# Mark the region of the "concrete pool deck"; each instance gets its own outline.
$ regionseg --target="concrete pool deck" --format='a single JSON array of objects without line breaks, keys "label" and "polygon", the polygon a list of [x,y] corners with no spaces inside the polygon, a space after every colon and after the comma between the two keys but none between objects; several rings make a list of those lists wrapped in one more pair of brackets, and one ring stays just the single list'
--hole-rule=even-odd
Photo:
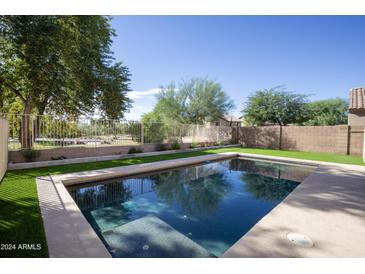
[{"label": "concrete pool deck", "polygon": [[[365,168],[359,166],[321,165],[276,207],[258,222],[254,227],[229,249],[225,253],[223,257],[296,257],[304,258],[343,257],[365,257]],[[310,248],[297,246],[290,242],[286,237],[288,233],[298,233],[306,235],[314,242],[314,246]]]},{"label": "concrete pool deck", "polygon": [[[66,189],[65,185],[69,185],[121,176],[127,176],[154,171],[201,163],[207,161],[227,159],[239,156],[254,159],[260,159],[291,163],[314,165],[319,167],[299,185],[291,194],[260,221],[225,253],[222,257],[365,257],[365,167],[312,161],[252,154],[223,153],[215,154],[120,167],[91,171],[49,176],[37,178],[37,187],[43,221],[45,229],[50,257],[111,257],[104,245],[87,221]],[[314,248],[305,248],[296,246],[286,239],[287,233],[301,233],[310,237],[314,243]]]}]

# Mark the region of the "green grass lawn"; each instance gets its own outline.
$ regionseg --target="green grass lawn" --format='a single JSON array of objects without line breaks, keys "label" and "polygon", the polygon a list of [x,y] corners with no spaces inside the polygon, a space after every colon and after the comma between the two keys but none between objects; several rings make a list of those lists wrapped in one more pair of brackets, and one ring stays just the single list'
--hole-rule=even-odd
[{"label": "green grass lawn", "polygon": [[300,159],[320,161],[346,164],[359,165],[365,165],[361,156],[354,156],[342,155],[330,153],[307,152],[293,151],[289,151],[268,149],[252,148],[229,148],[225,149],[221,149],[221,151],[232,151],[246,153],[274,156],[293,158]]},{"label": "green grass lawn", "polygon": [[265,149],[239,148],[228,148],[222,149],[193,152],[156,156],[143,157],[130,159],[125,159],[86,163],[51,167],[47,167],[24,170],[8,171],[0,186],[0,244],[9,244],[9,248],[14,244],[42,244],[42,250],[0,250],[0,257],[47,257],[48,255],[42,220],[39,207],[35,181],[35,177],[52,174],[59,174],[73,172],[128,165],[197,156],[214,153],[225,152],[240,152],[278,156],[303,159],[350,164],[364,165],[360,157],[330,154],[288,151],[281,151]]}]

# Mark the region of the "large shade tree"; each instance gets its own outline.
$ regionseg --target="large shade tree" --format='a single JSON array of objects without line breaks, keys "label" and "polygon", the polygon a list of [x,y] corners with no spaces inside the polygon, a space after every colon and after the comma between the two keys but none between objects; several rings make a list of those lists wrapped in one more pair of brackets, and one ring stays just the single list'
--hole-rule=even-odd
[{"label": "large shade tree", "polygon": [[348,108],[348,104],[346,100],[339,98],[330,99],[315,101],[308,103],[305,108],[306,110],[306,120],[302,123],[305,125],[310,125],[314,126],[323,125],[334,125],[347,124]]},{"label": "large shade tree", "polygon": [[130,75],[128,69],[118,62],[114,62],[110,48],[114,32],[110,24],[110,18],[103,16],[0,16],[0,90],[2,98],[8,98],[20,102],[24,116],[22,124],[21,142],[24,148],[31,146],[30,128],[28,115],[32,113],[42,114],[46,111],[53,114],[67,114],[76,116],[90,113],[97,109],[103,117],[114,118],[122,118],[124,113],[130,106],[131,101],[127,96]]},{"label": "large shade tree", "polygon": [[276,87],[274,88],[261,90],[257,91],[250,96],[249,96],[242,112],[246,124],[251,125],[257,125],[274,124],[278,123],[278,117],[286,124],[293,123],[301,123],[304,119],[306,99],[309,96],[286,91],[283,87]]},{"label": "large shade tree", "polygon": [[275,88],[267,89],[256,92],[249,97],[242,111],[245,123],[249,125],[254,125],[277,124],[279,117],[285,124],[312,125],[310,126],[327,125],[332,125],[347,124],[347,117],[348,105],[347,101],[339,98],[322,100],[309,102],[307,100],[308,95],[298,94],[286,91],[281,87],[277,87]]},{"label": "large shade tree", "polygon": [[166,87],[162,87],[160,92],[157,96],[157,102],[153,111],[145,116],[143,120],[152,120],[155,118],[160,122],[169,124],[178,123],[186,123],[201,124],[208,121],[213,121],[222,116],[233,108],[233,103],[232,101],[223,90],[220,84],[211,80],[203,78],[194,78],[186,81],[183,81],[177,85],[173,83]]}]

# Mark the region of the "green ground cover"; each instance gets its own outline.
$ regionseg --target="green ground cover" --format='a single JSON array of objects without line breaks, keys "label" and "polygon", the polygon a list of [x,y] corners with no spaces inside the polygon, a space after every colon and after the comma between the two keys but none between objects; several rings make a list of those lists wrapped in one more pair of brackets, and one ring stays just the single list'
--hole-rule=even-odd
[{"label": "green ground cover", "polygon": [[[166,155],[142,157],[130,159],[125,159],[96,162],[58,166],[37,168],[25,170],[8,171],[0,186],[0,243],[2,247],[0,251],[0,257],[48,257],[47,247],[42,220],[39,207],[35,181],[36,177],[45,175],[66,173],[129,165],[196,156],[214,153],[225,152],[239,152],[277,156],[302,159],[360,165],[364,165],[360,157],[321,153],[299,152],[293,151],[282,151],[265,149],[241,148],[226,148],[221,149],[182,153]],[[40,250],[19,249],[19,244],[34,244],[35,249],[37,244],[41,244],[42,248]]]},{"label": "green ground cover", "polygon": [[365,165],[361,156],[353,156],[336,154],[330,153],[308,152],[293,151],[277,150],[270,149],[248,148],[230,148],[228,149],[223,149],[220,151],[232,151],[245,153],[265,155],[271,156],[275,156],[293,158],[299,159],[319,161],[345,164],[360,165]]}]

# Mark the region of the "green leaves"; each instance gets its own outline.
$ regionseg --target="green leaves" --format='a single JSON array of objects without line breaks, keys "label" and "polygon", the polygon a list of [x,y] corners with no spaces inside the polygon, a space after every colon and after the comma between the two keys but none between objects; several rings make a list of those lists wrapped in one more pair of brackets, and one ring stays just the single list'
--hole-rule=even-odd
[{"label": "green leaves", "polygon": [[96,107],[108,118],[120,118],[130,107],[130,101],[126,94],[129,89],[130,75],[128,69],[120,63],[114,63],[110,47],[114,31],[111,27],[109,17],[101,16],[0,16],[0,92],[10,92],[16,95],[24,104],[24,109],[37,110],[41,115],[45,111],[52,114],[69,114],[76,115],[92,113]]},{"label": "green leaves", "polygon": [[242,111],[245,122],[249,125],[277,124],[276,117],[280,117],[286,124],[317,125],[330,125],[347,124],[347,113],[348,105],[346,101],[338,98],[311,102],[307,102],[308,95],[297,94],[285,91],[282,87],[273,88],[257,91],[252,95],[249,98]]},{"label": "green leaves", "polygon": [[306,121],[302,124],[307,125],[332,125],[347,124],[347,117],[348,105],[347,101],[339,98],[330,99],[311,102],[306,105]]},{"label": "green leaves", "polygon": [[158,101],[153,111],[160,119],[160,120],[169,124],[176,123],[197,124],[201,124],[207,121],[211,121],[223,116],[226,113],[233,108],[233,103],[222,89],[221,85],[211,80],[199,78],[194,78],[187,81],[182,81],[178,86],[173,83],[166,87],[162,87],[162,91],[157,96]]},{"label": "green leaves", "polygon": [[308,95],[303,95],[285,91],[282,87],[275,87],[277,88],[266,89],[256,92],[248,98],[248,100],[242,112],[243,113],[245,122],[250,125],[256,125],[273,124],[277,123],[277,117],[280,117],[285,124],[294,123],[298,123],[302,122],[304,114],[304,108]]},{"label": "green leaves", "polygon": [[123,118],[125,112],[127,112],[131,106],[132,100],[127,97],[127,92],[130,90],[129,85],[130,79],[130,75],[129,70],[120,63],[117,63],[113,65],[104,69],[100,81],[100,92],[97,97],[97,104],[103,116],[110,119],[118,119]]}]

